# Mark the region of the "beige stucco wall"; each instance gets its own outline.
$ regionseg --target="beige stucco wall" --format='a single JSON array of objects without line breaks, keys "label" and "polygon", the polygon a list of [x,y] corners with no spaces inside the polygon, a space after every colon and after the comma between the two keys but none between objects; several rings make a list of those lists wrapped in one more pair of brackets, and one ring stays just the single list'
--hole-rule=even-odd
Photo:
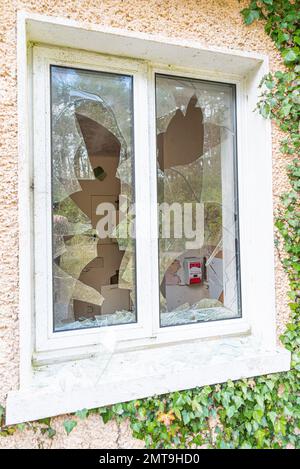
[{"label": "beige stucco wall", "polygon": [[[0,403],[5,403],[5,397],[8,391],[18,387],[18,372],[19,354],[18,335],[18,173],[17,126],[16,15],[18,9],[56,16],[60,16],[83,21],[150,33],[157,33],[170,37],[193,39],[205,44],[264,53],[269,55],[271,70],[281,68],[281,59],[272,42],[265,34],[261,24],[256,24],[249,27],[244,26],[239,11],[248,1],[227,0],[43,0],[1,0],[0,22],[0,57],[1,61],[0,78],[0,271]],[[62,426],[63,417],[53,418],[53,427],[57,430],[57,434],[52,440],[33,431],[18,432],[13,436],[6,438],[0,436],[0,447],[69,448],[82,447],[109,448],[142,446],[141,442],[133,439],[126,424],[118,425],[114,422],[104,425],[98,416],[90,416],[88,420],[80,422],[68,438]],[[274,205],[278,200],[278,196],[287,186],[285,171],[286,160],[280,155],[279,148],[280,133],[273,126],[273,157]],[[276,252],[276,290],[278,331],[282,332],[289,313],[287,305],[287,281]]]}]

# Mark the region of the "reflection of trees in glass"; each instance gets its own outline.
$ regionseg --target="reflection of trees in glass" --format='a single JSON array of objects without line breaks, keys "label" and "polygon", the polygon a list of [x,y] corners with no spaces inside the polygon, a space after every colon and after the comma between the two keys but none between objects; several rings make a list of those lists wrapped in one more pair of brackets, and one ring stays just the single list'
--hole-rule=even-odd
[{"label": "reflection of trees in glass", "polygon": [[74,161],[74,168],[75,174],[77,179],[93,179],[94,177],[94,173],[91,168],[88,157],[86,149],[83,143],[83,141],[81,141],[81,143],[77,150],[75,154]]},{"label": "reflection of trees in glass", "polygon": [[[157,97],[156,101],[157,105],[157,132],[159,133],[166,130],[170,120],[176,111],[176,109],[180,109],[185,114],[191,97],[195,95],[198,101],[197,105],[202,109],[204,118],[204,124],[210,123],[221,126],[225,124],[230,117],[229,97],[231,94],[231,89],[229,85],[227,90],[224,84],[219,85],[215,83],[201,82],[199,80],[185,79],[181,79],[177,77],[171,77],[159,76],[157,79],[156,93]],[[204,152],[210,146],[208,142],[204,144]]]},{"label": "reflection of trees in glass", "polygon": [[[156,90],[157,96],[156,100],[157,112],[157,130],[158,138],[166,132],[179,111],[184,115],[188,114],[191,100],[196,98],[196,106],[202,110],[204,136],[202,152],[199,147],[199,155],[194,162],[171,168],[164,171],[158,170],[158,199],[169,203],[178,202],[182,204],[188,202],[203,202],[205,206],[205,244],[218,244],[222,236],[222,185],[221,162],[221,148],[222,128],[231,126],[231,118],[230,101],[232,94],[231,86],[199,82],[201,81],[174,77],[158,76]],[[174,239],[173,243],[165,241],[164,245],[171,250],[180,246],[179,241]],[[191,137],[187,131],[186,137],[187,146]]]},{"label": "reflection of trees in glass", "polygon": [[56,215],[60,215],[66,217],[69,223],[69,228],[68,235],[73,235],[85,232],[85,234],[95,232],[92,228],[90,220],[80,209],[69,196],[60,202],[55,204],[54,211]]},{"label": "reflection of trees in glass", "polygon": [[[77,177],[89,179],[94,179],[85,148],[82,134],[75,118],[75,113],[84,101],[89,102],[91,114],[94,108],[97,119],[101,119],[103,125],[114,133],[120,139],[122,146],[122,151],[120,162],[132,152],[132,142],[131,99],[129,91],[131,84],[131,78],[121,75],[81,70],[52,66],[51,70],[52,130],[53,186],[53,197],[55,202],[63,199],[70,194],[80,190]],[[105,95],[105,103],[101,97]]]},{"label": "reflection of trees in glass", "polygon": [[[85,107],[85,113],[94,118],[96,122],[102,123],[108,130],[112,131],[121,142],[120,172],[122,180],[128,183],[124,187],[127,195],[131,194],[131,176],[132,172],[130,155],[132,150],[132,136],[131,93],[128,92],[131,85],[131,78],[121,75],[73,69],[53,66],[51,70],[52,126],[52,160],[53,182],[53,202],[63,201],[68,195],[81,190],[78,179],[94,179],[94,175],[88,156],[81,131],[74,114],[79,110]],[[105,101],[100,96],[105,96]]]}]

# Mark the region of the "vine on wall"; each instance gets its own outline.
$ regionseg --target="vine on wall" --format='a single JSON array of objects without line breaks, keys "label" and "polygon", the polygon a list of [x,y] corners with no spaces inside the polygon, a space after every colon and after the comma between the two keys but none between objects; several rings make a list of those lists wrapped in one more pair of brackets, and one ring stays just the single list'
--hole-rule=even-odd
[{"label": "vine on wall", "polygon": [[[211,448],[300,448],[300,327],[299,323],[300,309],[300,208],[299,204],[300,178],[299,152],[300,146],[299,130],[300,110],[300,5],[299,0],[261,0],[252,2],[241,12],[247,26],[257,20],[263,20],[265,24],[265,31],[274,41],[282,56],[285,69],[265,76],[261,84],[261,97],[256,109],[266,118],[270,118],[286,134],[281,144],[281,151],[288,156],[291,161],[287,167],[287,174],[290,184],[290,190],[281,196],[281,203],[276,216],[277,244],[279,252],[284,251],[283,264],[289,279],[290,289],[288,293],[290,301],[291,319],[281,340],[284,345],[292,354],[291,370],[287,372],[199,388],[91,410],[83,409],[63,422],[65,430],[68,435],[77,424],[78,419],[83,419],[92,413],[97,414],[106,422],[114,418],[118,421],[129,419],[134,436],[145,441],[146,446],[152,448],[184,448],[196,446]],[[52,438],[55,434],[50,418],[31,424],[25,424],[0,428],[0,436],[6,436],[30,426]],[[0,424],[5,410],[0,405]]]}]

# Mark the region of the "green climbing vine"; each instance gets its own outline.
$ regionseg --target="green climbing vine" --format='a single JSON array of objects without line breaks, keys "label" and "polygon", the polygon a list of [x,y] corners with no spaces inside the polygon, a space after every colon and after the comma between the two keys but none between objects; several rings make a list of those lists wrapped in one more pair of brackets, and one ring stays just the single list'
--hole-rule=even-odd
[{"label": "green climbing vine", "polygon": [[[276,216],[276,243],[279,253],[284,252],[282,262],[289,279],[290,289],[288,293],[290,302],[291,320],[281,338],[283,344],[292,354],[292,366],[289,372],[274,374],[253,379],[248,379],[168,394],[92,410],[83,409],[63,422],[65,430],[68,435],[77,424],[78,419],[83,419],[92,413],[101,416],[105,423],[114,418],[118,421],[129,419],[134,436],[144,440],[147,447],[154,448],[184,448],[192,446],[201,446],[209,448],[300,448],[300,327],[299,323],[300,309],[300,212],[299,201],[300,181],[299,150],[300,146],[299,129],[300,107],[300,0],[261,0],[252,2],[241,12],[247,26],[257,20],[264,20],[266,33],[273,39],[283,58],[283,69],[265,76],[261,84],[261,97],[257,107],[263,117],[272,119],[285,135],[282,141],[281,150],[288,158],[287,174],[290,184],[290,190],[281,196],[281,203]],[[2,427],[0,435],[7,436],[15,432],[30,427],[45,434],[52,438],[55,434],[50,418],[32,424],[28,423],[16,426]],[[0,406],[0,425],[5,410]]]}]

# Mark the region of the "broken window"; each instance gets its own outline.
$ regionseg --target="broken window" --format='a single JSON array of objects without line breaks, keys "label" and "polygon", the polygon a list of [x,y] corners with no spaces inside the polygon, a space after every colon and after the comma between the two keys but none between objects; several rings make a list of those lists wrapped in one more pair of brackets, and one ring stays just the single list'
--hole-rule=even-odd
[{"label": "broken window", "polygon": [[[142,118],[143,108],[136,102],[137,116],[133,116],[133,76],[51,65],[52,226],[54,331],[137,323],[136,304],[134,158],[133,120]],[[160,305],[160,327],[240,317],[240,295],[236,179],[235,85],[156,74],[156,137],[159,250],[159,289]]]},{"label": "broken window", "polygon": [[[127,229],[134,230],[133,221],[127,210],[134,201],[133,176],[133,85],[131,76],[77,69],[51,65],[51,115],[52,181],[52,235],[54,327],[55,331],[136,322],[135,301],[135,246],[134,237],[124,236]],[[99,236],[97,226],[100,221],[108,236]],[[111,224],[108,217],[115,217]]]},{"label": "broken window", "polygon": [[159,209],[159,241],[160,323],[162,327],[204,321],[233,318],[240,316],[239,291],[237,204],[235,176],[236,146],[235,117],[235,90],[233,85],[162,75],[156,75],[157,178],[157,186]]}]

